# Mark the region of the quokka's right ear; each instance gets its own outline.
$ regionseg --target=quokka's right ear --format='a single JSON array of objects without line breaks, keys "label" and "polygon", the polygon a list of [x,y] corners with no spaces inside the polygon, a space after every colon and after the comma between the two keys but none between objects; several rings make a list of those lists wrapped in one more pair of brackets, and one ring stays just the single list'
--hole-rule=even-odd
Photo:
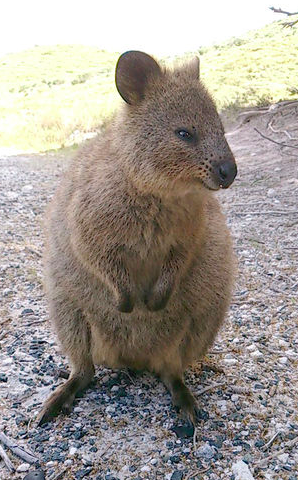
[{"label": "quokka's right ear", "polygon": [[147,85],[151,78],[153,78],[162,74],[161,68],[153,58],[145,53],[138,51],[129,51],[122,54],[118,60],[116,67],[115,80],[117,89],[122,98],[129,104],[133,105],[139,103],[144,97]]}]

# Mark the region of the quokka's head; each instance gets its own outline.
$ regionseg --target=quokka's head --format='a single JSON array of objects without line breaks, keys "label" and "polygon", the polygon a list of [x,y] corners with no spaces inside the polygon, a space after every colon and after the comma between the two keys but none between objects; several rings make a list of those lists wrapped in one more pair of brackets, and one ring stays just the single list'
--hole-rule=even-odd
[{"label": "quokka's head", "polygon": [[142,52],[128,51],[120,56],[116,68],[116,87],[126,103],[121,120],[121,144],[126,157],[125,164],[141,187],[147,190],[173,190],[194,185],[202,186],[210,190],[229,187],[234,180],[237,170],[234,157],[226,141],[222,125],[213,100],[199,79],[199,59],[197,58],[187,64],[172,70],[164,69],[150,56]]}]

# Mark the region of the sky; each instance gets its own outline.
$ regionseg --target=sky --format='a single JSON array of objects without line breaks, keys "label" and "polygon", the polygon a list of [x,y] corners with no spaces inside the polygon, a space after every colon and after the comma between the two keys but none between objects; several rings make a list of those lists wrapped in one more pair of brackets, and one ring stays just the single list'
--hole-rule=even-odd
[{"label": "sky", "polygon": [[120,52],[132,49],[143,50],[151,54],[172,55],[194,50],[201,46],[219,42],[234,36],[239,36],[252,29],[258,28],[266,24],[284,17],[269,10],[270,5],[290,11],[297,11],[297,0],[150,0],[49,0],[0,0],[0,55],[33,47],[35,45],[78,44],[91,45],[110,51]]}]

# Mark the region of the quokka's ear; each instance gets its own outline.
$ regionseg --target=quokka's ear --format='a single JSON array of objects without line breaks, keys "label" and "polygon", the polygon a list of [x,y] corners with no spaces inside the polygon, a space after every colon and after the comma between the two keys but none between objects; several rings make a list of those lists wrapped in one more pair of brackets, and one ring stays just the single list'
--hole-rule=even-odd
[{"label": "quokka's ear", "polygon": [[122,98],[129,104],[133,105],[139,103],[144,97],[147,85],[151,78],[153,78],[162,74],[161,68],[153,58],[145,53],[138,51],[129,51],[122,54],[118,60],[116,67],[115,80],[117,89]]}]

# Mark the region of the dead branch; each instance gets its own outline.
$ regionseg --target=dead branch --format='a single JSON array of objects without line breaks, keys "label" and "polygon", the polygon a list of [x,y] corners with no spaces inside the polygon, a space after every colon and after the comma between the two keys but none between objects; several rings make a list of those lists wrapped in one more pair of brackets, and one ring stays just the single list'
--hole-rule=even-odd
[{"label": "dead branch", "polygon": [[13,454],[19,457],[27,463],[32,464],[39,462],[39,459],[33,454],[27,451],[22,447],[18,446],[14,441],[9,438],[2,432],[0,432],[0,442],[2,442],[5,446],[11,450]]},{"label": "dead branch", "polygon": [[285,14],[288,16],[297,15],[298,13],[298,12],[288,12],[281,9],[281,8],[269,7],[269,9],[271,9],[274,13],[278,13]]},{"label": "dead branch", "polygon": [[206,393],[206,392],[216,388],[220,388],[226,385],[223,383],[218,383],[216,384],[215,382],[215,384],[208,386],[204,388],[197,392],[196,393],[198,396],[203,394]]},{"label": "dead branch", "polygon": [[15,470],[15,469],[11,461],[8,456],[0,444],[0,458],[2,458],[6,466],[9,471],[14,472]]},{"label": "dead branch", "polygon": [[285,444],[285,447],[281,449],[276,451],[272,454],[263,459],[256,463],[255,468],[260,468],[264,467],[267,463],[275,458],[279,455],[294,447],[298,440],[298,436],[295,437],[295,438]]},{"label": "dead branch", "polygon": [[[290,12],[282,10],[281,8],[269,7],[269,9],[270,9],[275,13],[283,14],[289,16],[287,17],[291,16],[298,15],[298,12]],[[296,24],[298,23],[298,19],[290,22],[284,22],[283,25],[285,27],[292,27]]]},{"label": "dead branch", "polygon": [[295,146],[287,144],[274,140],[260,132],[257,128],[254,128],[254,129],[259,135],[265,139],[280,146],[289,148],[298,149],[298,146]]},{"label": "dead branch", "polygon": [[268,125],[268,128],[274,133],[282,133],[286,135],[290,140],[298,140],[298,137],[293,137],[285,130],[278,130],[276,129],[272,126],[273,120],[271,120]]}]

